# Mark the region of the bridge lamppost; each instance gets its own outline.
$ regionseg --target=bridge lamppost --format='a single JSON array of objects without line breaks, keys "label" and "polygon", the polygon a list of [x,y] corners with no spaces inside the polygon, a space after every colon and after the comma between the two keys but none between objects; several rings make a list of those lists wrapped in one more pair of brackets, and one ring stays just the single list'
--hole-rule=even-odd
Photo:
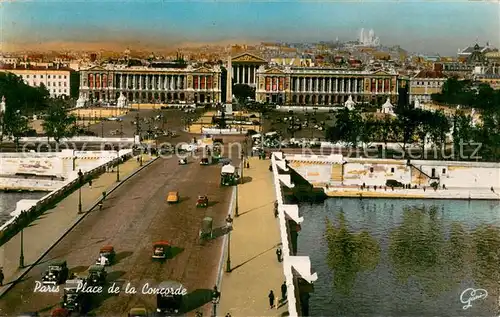
[{"label": "bridge lamppost", "polygon": [[24,236],[23,234],[24,230],[24,226],[21,230],[20,235],[20,251],[19,264],[19,268],[24,268]]},{"label": "bridge lamppost", "polygon": [[119,168],[121,159],[120,161],[119,149],[118,151],[117,149],[117,166],[116,181],[119,182],[120,182],[120,173]]},{"label": "bridge lamppost", "polygon": [[227,253],[226,270],[227,273],[230,273],[232,271],[231,266],[231,259],[230,246],[231,230],[228,231],[227,249],[228,250]]},{"label": "bridge lamppost", "polygon": [[81,170],[81,168],[78,173],[79,187],[79,191],[78,208],[78,213],[81,213],[82,211],[82,200],[81,189],[83,185],[83,174]]},{"label": "bridge lamppost", "polygon": [[239,209],[238,192],[238,183],[236,183],[235,186],[235,216],[238,217],[239,217]]}]

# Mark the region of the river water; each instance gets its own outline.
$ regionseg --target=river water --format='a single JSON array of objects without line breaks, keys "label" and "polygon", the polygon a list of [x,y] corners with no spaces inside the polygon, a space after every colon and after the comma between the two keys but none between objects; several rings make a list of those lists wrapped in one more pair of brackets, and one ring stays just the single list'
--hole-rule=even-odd
[{"label": "river water", "polygon": [[[300,206],[301,215],[305,218],[298,240],[298,255],[310,255],[313,269],[319,274],[310,301],[310,316],[371,316],[397,317],[408,316],[499,316],[500,266],[500,204],[496,202],[481,201],[353,199],[328,199],[322,204]],[[462,295],[468,288],[481,289],[474,294],[481,297],[474,300],[470,290]]]},{"label": "river water", "polygon": [[0,192],[0,226],[7,220],[10,218],[9,214],[15,210],[17,202],[22,199],[39,199],[48,194],[48,192],[22,192],[16,193],[18,192],[10,193]]}]

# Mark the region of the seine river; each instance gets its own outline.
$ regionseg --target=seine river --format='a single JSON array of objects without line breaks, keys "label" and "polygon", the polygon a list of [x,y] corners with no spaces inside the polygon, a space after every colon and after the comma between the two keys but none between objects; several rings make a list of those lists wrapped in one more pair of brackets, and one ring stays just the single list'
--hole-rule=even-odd
[{"label": "seine river", "polygon": [[[305,204],[300,206],[301,215],[305,218],[298,240],[298,255],[310,255],[313,269],[318,275],[310,301],[310,316],[371,316],[397,317],[408,316],[499,316],[500,265],[500,206],[499,202],[473,201],[354,199],[329,199],[322,204],[316,205]],[[475,294],[471,294],[472,290],[462,293],[470,288],[477,290]]]},{"label": "seine river", "polygon": [[17,202],[22,199],[39,199],[47,194],[47,192],[30,192],[12,193],[8,193],[0,192],[0,225],[4,223],[9,218],[9,214],[15,210]]}]

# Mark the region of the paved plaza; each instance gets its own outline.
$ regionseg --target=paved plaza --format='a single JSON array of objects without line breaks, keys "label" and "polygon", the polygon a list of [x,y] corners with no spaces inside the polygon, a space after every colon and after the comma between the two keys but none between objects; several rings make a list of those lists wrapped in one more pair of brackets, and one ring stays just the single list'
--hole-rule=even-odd
[{"label": "paved plaza", "polygon": [[[270,309],[268,295],[270,290],[273,290],[277,301],[281,296],[281,286],[285,279],[282,264],[277,261],[276,250],[281,244],[278,220],[274,216],[274,205],[275,197],[272,180],[272,173],[268,171],[270,160],[259,160],[255,158],[249,158],[250,168],[245,168],[243,175],[245,183],[239,186],[238,192],[239,204],[239,217],[235,217],[230,239],[230,249],[232,273],[223,273],[221,288],[221,298],[217,313],[218,316],[225,316],[228,312],[233,316],[280,316],[287,311],[287,304],[278,303],[278,308]],[[225,271],[226,257],[223,264]]]},{"label": "paved plaza", "polygon": [[[79,190],[76,190],[61,201],[52,209],[47,211],[41,216],[24,229],[24,262],[26,267],[28,267],[36,262],[44,252],[50,248],[67,230],[84,215],[78,213]],[[2,267],[5,277],[4,284],[8,285],[0,288],[0,296],[8,290],[9,283],[18,278],[27,269],[19,270],[20,243],[21,235],[18,234],[0,247],[0,267]],[[102,191],[107,191],[117,184],[116,179],[116,169],[115,172],[107,172],[93,179],[92,188],[87,184],[83,186],[81,190],[82,200],[82,210],[84,211],[92,207],[102,196]],[[136,159],[133,158],[120,165],[120,178],[122,180],[136,171],[140,166]],[[144,156],[143,161],[144,164],[152,159],[150,156]]]}]

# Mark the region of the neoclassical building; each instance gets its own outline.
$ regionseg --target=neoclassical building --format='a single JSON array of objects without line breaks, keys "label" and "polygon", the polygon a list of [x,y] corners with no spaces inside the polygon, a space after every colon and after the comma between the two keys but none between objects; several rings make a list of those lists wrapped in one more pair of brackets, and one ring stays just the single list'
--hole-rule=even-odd
[{"label": "neoclassical building", "polygon": [[397,87],[398,75],[395,71],[388,71],[382,70],[376,71],[354,70],[322,68],[300,67],[267,67],[261,66],[257,72],[259,80],[256,89],[256,100],[262,102],[269,102],[282,104],[327,105],[343,104],[351,95],[355,102],[375,102],[381,104],[389,97],[391,101],[396,101],[398,93]]},{"label": "neoclassical building", "polygon": [[217,103],[221,101],[221,70],[219,66],[214,66],[210,68],[202,66],[198,67],[191,65],[154,64],[149,66],[136,66],[116,65],[94,66],[90,68],[81,70],[80,85],[80,96],[86,100],[112,102],[116,102],[122,92],[129,102],[146,103],[160,102],[165,103],[183,102],[192,103]]},{"label": "neoclassical building", "polygon": [[232,69],[232,80],[233,84],[245,84],[256,88],[257,78],[257,72],[260,67],[268,64],[268,61],[254,54],[248,53],[243,53],[231,57],[231,61]]}]

